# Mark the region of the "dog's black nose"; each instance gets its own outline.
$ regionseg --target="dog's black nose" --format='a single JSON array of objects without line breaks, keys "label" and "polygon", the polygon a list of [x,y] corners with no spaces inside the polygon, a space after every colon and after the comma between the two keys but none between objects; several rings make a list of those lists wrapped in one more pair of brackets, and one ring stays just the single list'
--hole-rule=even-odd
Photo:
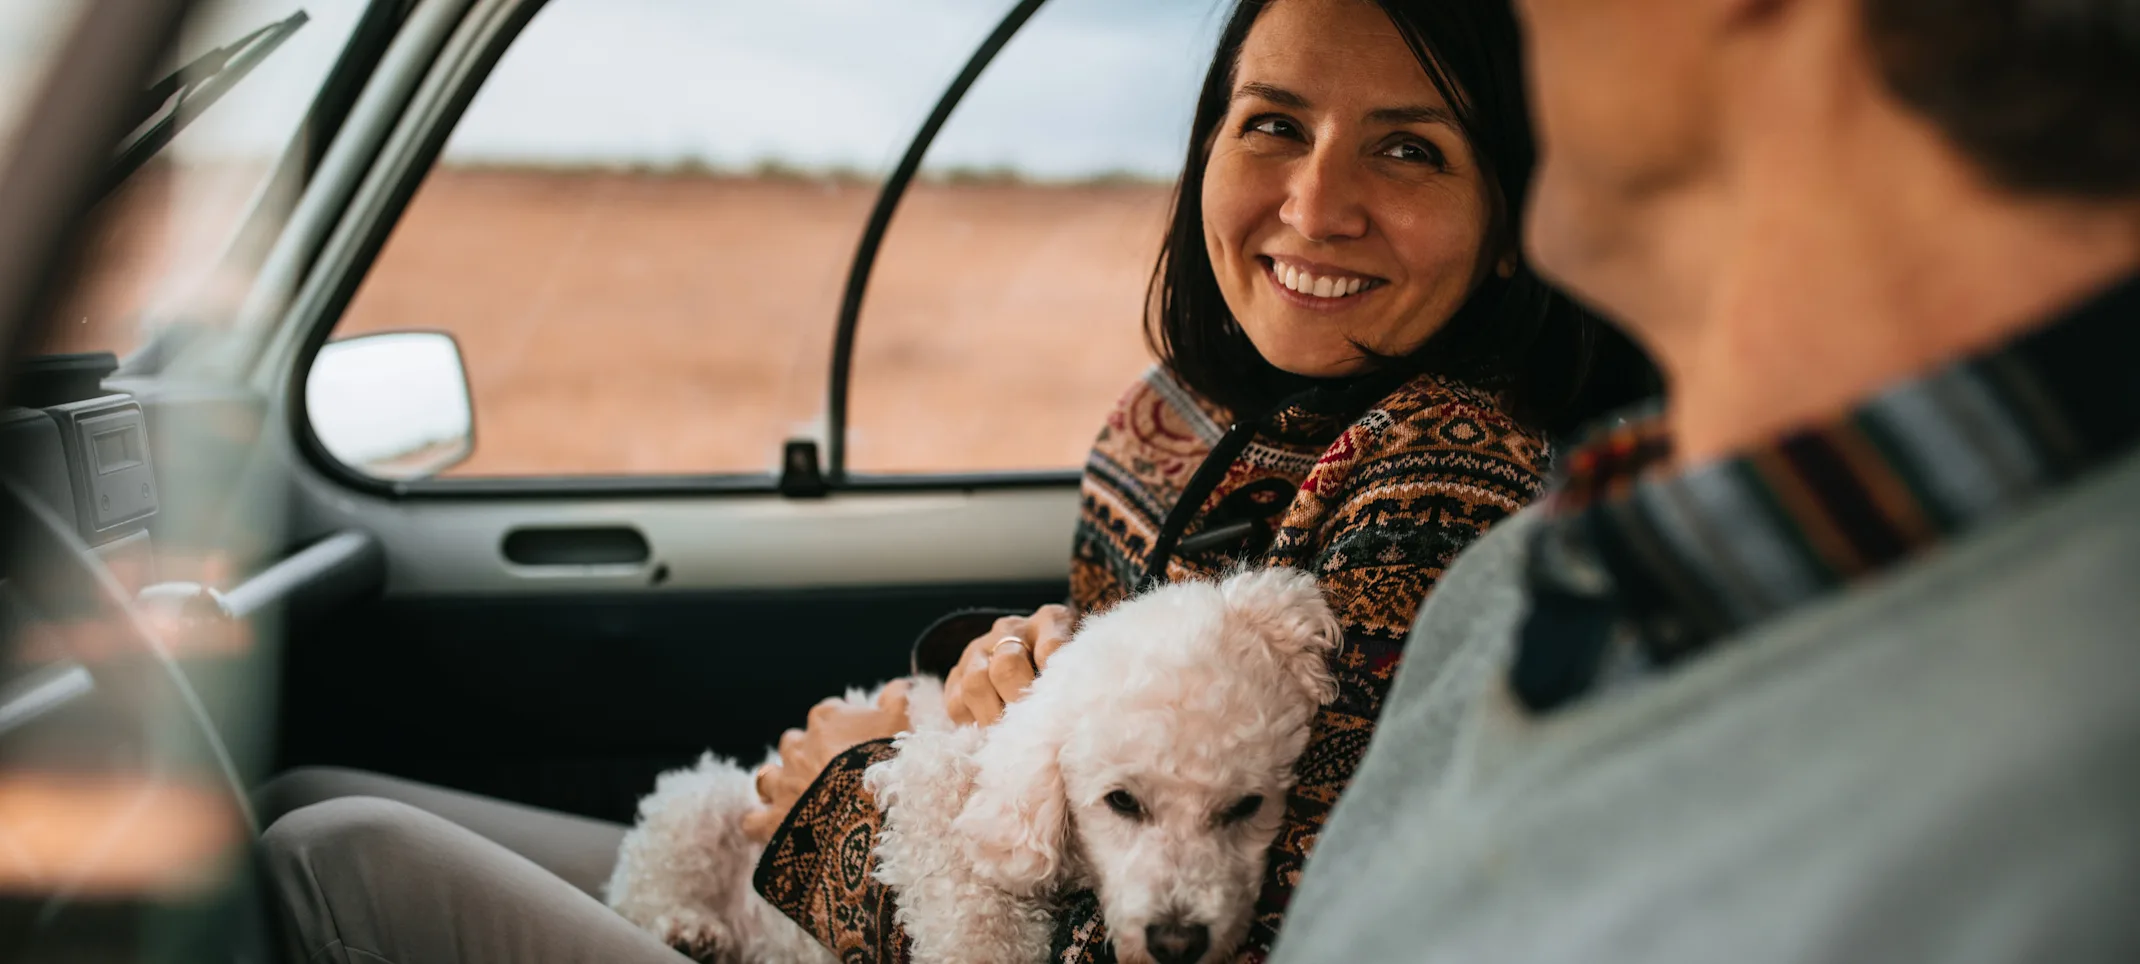
[{"label": "dog's black nose", "polygon": [[1202,924],[1169,922],[1148,925],[1145,932],[1147,948],[1152,956],[1161,964],[1196,964],[1209,949],[1210,936],[1208,927]]}]

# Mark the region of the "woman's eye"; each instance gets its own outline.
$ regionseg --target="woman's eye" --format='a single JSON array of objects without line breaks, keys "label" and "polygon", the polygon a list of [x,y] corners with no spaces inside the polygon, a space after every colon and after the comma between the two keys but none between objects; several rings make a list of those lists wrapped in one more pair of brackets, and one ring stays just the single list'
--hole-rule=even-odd
[{"label": "woman's eye", "polygon": [[1236,823],[1246,820],[1260,811],[1266,799],[1259,795],[1250,795],[1242,798],[1221,814],[1221,822],[1226,823]]},{"label": "woman's eye", "polygon": [[1283,117],[1268,115],[1251,119],[1246,126],[1247,132],[1292,139],[1298,139],[1298,128],[1289,120]]},{"label": "woman's eye", "polygon": [[1416,140],[1402,140],[1382,151],[1385,156],[1410,163],[1423,163],[1438,167],[1446,166],[1446,158],[1439,149],[1428,143]]},{"label": "woman's eye", "polygon": [[1114,812],[1127,818],[1137,818],[1142,816],[1143,812],[1142,806],[1134,797],[1125,791],[1119,789],[1106,794],[1104,801]]}]

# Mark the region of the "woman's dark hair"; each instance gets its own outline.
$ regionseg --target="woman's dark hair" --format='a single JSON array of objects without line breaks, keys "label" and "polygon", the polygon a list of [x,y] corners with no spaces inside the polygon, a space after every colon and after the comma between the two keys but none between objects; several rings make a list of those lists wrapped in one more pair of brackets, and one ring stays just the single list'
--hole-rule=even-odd
[{"label": "woman's dark hair", "polygon": [[[1445,326],[1420,347],[1404,357],[1369,356],[1377,372],[1438,372],[1503,392],[1514,417],[1555,434],[1656,390],[1655,370],[1630,343],[1519,264],[1511,278],[1492,272]],[[1276,0],[1238,0],[1222,31],[1197,102],[1188,150],[1148,298],[1147,340],[1156,356],[1192,390],[1240,415],[1259,413],[1313,382],[1282,371],[1264,359],[1237,323],[1224,300],[1205,246],[1202,203],[1204,171],[1220,124],[1228,113],[1240,50],[1260,14]],[[1487,255],[1512,248],[1522,219],[1536,155],[1525,96],[1520,37],[1508,0],[1368,0],[1388,16],[1450,108],[1480,164],[1494,202]]]}]

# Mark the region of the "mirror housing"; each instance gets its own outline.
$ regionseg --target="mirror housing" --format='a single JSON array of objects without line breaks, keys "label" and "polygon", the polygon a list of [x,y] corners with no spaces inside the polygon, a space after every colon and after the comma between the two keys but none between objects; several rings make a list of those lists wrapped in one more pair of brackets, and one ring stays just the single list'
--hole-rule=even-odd
[{"label": "mirror housing", "polygon": [[444,332],[414,331],[371,334],[328,342],[317,354],[306,378],[306,408],[312,432],[329,454],[344,465],[367,476],[390,481],[409,481],[432,477],[466,460],[474,450],[472,403],[462,356],[452,336]]}]

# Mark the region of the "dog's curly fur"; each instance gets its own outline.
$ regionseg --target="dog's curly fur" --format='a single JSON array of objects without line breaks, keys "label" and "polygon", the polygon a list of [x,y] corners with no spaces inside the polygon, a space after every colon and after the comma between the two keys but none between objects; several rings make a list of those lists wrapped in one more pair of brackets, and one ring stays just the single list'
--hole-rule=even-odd
[{"label": "dog's curly fur", "polygon": [[[1290,569],[1264,569],[1157,589],[1086,621],[1022,699],[989,729],[951,724],[935,680],[914,680],[907,703],[911,729],[897,738],[895,755],[865,772],[866,785],[886,819],[875,849],[878,878],[898,892],[898,917],[918,962],[1001,964],[1045,958],[1056,898],[1076,886],[1096,889],[1120,959],[1130,963],[1155,961],[1147,929],[1196,928],[1208,941],[1190,960],[1222,960],[1243,936],[1314,710],[1336,694],[1326,662],[1343,635],[1310,575]],[[830,954],[751,890],[750,877],[762,848],[740,834],[740,817],[758,805],[748,772],[710,754],[694,768],[663,775],[624,843],[608,899],[621,914],[703,961],[829,962]]]},{"label": "dog's curly fur", "polygon": [[1044,900],[1012,893],[976,872],[961,843],[948,834],[972,793],[978,766],[976,755],[987,732],[975,726],[952,726],[944,709],[941,685],[927,678],[910,689],[909,716],[913,729],[895,740],[896,755],[864,772],[865,785],[886,817],[876,848],[877,878],[899,894],[896,920],[911,938],[914,959],[922,963],[1038,961],[1044,955],[1052,928],[1051,909]]},{"label": "dog's curly fur", "polygon": [[[898,755],[864,774],[887,822],[876,848],[879,879],[899,892],[899,917],[918,962],[1035,962],[1046,957],[1054,898],[1072,886],[1096,888],[1120,960],[1153,961],[1146,929],[1185,925],[1203,929],[1208,943],[1187,960],[1222,960],[1243,937],[1314,710],[1336,694],[1326,661],[1343,636],[1311,576],[1291,569],[1241,572],[1219,583],[1178,583],[1139,597],[1085,623],[1024,696],[990,729],[954,728],[941,718],[940,693],[929,693],[931,711],[897,742]],[[1109,800],[1118,794],[1135,806],[1131,813]]]},{"label": "dog's curly fur", "polygon": [[[832,964],[836,958],[810,935],[757,894],[750,880],[764,846],[741,832],[742,816],[761,806],[751,772],[729,759],[707,753],[692,767],[660,774],[654,792],[641,800],[634,828],[623,839],[615,869],[604,890],[609,907],[692,958],[712,964]],[[847,701],[874,704],[874,697],[850,691]]]}]

